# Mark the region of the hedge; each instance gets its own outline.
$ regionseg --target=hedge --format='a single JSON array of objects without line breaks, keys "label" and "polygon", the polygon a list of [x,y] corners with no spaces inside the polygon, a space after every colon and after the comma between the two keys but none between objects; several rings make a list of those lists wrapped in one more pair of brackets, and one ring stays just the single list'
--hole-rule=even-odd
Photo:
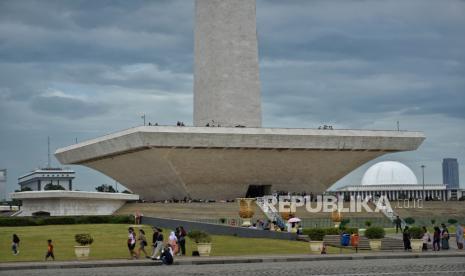
[{"label": "hedge", "polygon": [[105,223],[120,224],[124,224],[133,223],[134,221],[133,216],[123,216],[118,216],[75,216],[59,217],[0,217],[0,226],[28,226],[51,225],[76,224],[100,224]]},{"label": "hedge", "polygon": [[[347,228],[340,230],[342,229],[336,228],[306,228],[302,231],[304,235],[308,235],[312,240],[315,238],[318,238],[318,236],[323,235],[323,236],[328,235],[339,235],[344,232],[351,234],[358,233],[358,228]],[[313,237],[313,239],[312,239],[312,235]]]}]

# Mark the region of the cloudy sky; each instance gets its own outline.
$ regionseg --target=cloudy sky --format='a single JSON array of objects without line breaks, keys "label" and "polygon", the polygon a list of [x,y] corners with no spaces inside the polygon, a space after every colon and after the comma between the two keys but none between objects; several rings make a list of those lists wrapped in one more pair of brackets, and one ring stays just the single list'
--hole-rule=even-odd
[{"label": "cloudy sky", "polygon": [[[267,127],[315,127],[326,124],[339,128],[372,129],[395,129],[398,120],[402,129],[425,131],[427,139],[418,151],[386,155],[376,160],[399,160],[410,166],[421,182],[420,164],[426,164],[426,183],[442,183],[441,164],[443,157],[459,158],[462,186],[465,178],[465,1],[429,1],[425,0],[391,1],[299,1],[257,0],[257,17],[263,104],[263,124]],[[18,176],[47,163],[47,136],[52,136],[52,150],[80,141],[142,124],[141,114],[145,113],[148,121],[171,125],[179,120],[192,124],[193,50],[194,0],[163,1],[29,1],[1,0],[0,5],[0,167],[9,169],[8,191],[16,190]],[[87,190],[103,183],[114,184],[112,180],[87,168],[75,166],[77,172],[76,189]],[[336,185],[358,183],[371,161],[340,181]]]}]

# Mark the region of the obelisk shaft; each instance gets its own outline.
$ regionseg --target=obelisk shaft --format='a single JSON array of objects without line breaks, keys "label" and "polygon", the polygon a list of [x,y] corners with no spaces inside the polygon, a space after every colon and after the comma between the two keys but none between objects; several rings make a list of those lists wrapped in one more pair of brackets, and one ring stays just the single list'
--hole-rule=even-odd
[{"label": "obelisk shaft", "polygon": [[261,103],[259,73],[258,48],[256,24],[256,5],[255,0],[196,0],[195,15],[195,51],[194,72],[194,126],[200,126],[211,125],[232,126],[261,127]]}]

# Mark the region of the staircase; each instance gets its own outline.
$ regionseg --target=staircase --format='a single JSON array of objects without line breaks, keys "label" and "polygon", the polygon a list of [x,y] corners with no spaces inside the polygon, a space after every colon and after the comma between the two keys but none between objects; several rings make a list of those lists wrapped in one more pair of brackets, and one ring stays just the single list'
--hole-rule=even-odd
[{"label": "staircase", "polygon": [[[388,237],[386,237],[381,240],[381,250],[384,251],[400,251],[404,249],[402,240],[394,238]],[[341,237],[338,235],[325,235],[324,240],[325,244],[331,246],[341,248],[353,248],[350,246],[342,246],[340,241]],[[371,250],[369,243],[369,239],[363,236],[360,236],[359,244],[358,249],[361,250]]]},{"label": "staircase", "polygon": [[[374,203],[377,207],[379,203],[381,205],[379,205],[380,207],[379,208],[384,215],[393,223],[395,223],[395,220],[398,215],[398,214],[394,212],[394,211],[390,205],[386,206],[383,206],[383,204],[379,202],[379,199],[374,199]],[[401,219],[401,223],[402,229],[406,226],[405,220]]]},{"label": "staircase", "polygon": [[272,210],[268,205],[265,198],[263,197],[257,197],[255,202],[265,215],[270,221],[275,221],[278,227],[282,229],[286,229],[286,223],[282,218],[279,212]]}]

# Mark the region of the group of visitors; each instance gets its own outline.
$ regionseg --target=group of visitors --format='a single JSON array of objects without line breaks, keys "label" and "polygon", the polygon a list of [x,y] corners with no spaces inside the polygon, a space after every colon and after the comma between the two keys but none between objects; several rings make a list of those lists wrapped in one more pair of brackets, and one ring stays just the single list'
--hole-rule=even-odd
[{"label": "group of visitors", "polygon": [[279,232],[284,231],[288,231],[286,232],[301,234],[302,232],[302,228],[299,222],[290,222],[286,224],[287,228],[288,229],[279,227],[276,221],[267,220],[266,222],[265,222],[259,219],[257,219],[255,223],[254,223],[248,228],[253,229],[271,231],[275,231]]},{"label": "group of visitors", "polygon": [[[422,238],[422,251],[427,251],[430,247],[434,251],[446,250],[450,249],[449,241],[450,237],[450,234],[448,229],[444,223],[442,223],[441,227],[437,226],[433,227],[434,231],[431,235],[426,227],[422,227],[423,233]],[[464,239],[464,230],[462,224],[457,224],[455,236],[456,238],[457,247],[459,250],[463,249]],[[412,251],[411,242],[411,235],[409,227],[405,226],[403,230],[403,235],[404,251]]]},{"label": "group of visitors", "polygon": [[[144,253],[145,257],[146,258],[154,260],[160,260],[165,264],[172,264],[175,256],[181,256],[186,255],[186,239],[187,233],[181,225],[169,234],[168,243],[164,243],[164,238],[162,229],[153,226],[152,245],[152,251],[150,256],[145,249],[148,244],[144,229],[139,229],[139,233],[137,236],[133,227],[128,227],[128,238],[127,242],[130,256],[131,259],[137,259],[141,257],[141,253]],[[137,244],[139,244],[139,249],[135,249]]]}]

